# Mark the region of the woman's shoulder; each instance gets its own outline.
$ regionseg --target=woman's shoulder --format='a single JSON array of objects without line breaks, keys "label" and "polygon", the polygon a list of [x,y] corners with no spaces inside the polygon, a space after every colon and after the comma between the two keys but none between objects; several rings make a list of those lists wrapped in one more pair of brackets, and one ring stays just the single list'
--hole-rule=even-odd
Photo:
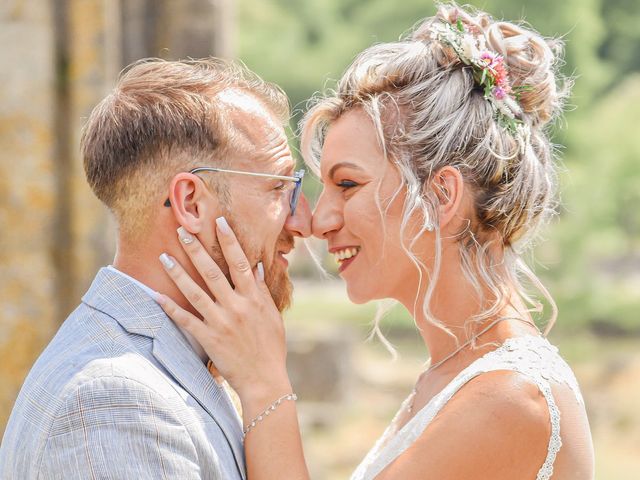
[{"label": "woman's shoulder", "polygon": [[466,419],[474,417],[495,432],[509,428],[522,432],[527,431],[531,434],[539,433],[540,438],[548,443],[555,405],[554,392],[558,391],[569,392],[575,391],[579,404],[582,400],[573,372],[559,354],[558,349],[542,337],[530,335],[510,338],[496,348],[474,362],[461,372],[449,385],[449,400],[444,403],[437,416],[456,415],[458,410],[467,411]]},{"label": "woman's shoulder", "polygon": [[[573,374],[559,355],[558,350],[542,338],[512,338],[474,362],[457,375],[450,383],[414,421],[414,431],[419,431],[420,424],[424,427],[409,447],[387,470],[388,478],[398,478],[389,474],[402,474],[399,478],[412,478],[413,474],[429,472],[426,478],[508,479],[513,478],[551,478],[561,445],[560,417],[585,418],[584,407],[576,398],[569,384]],[[575,464],[588,465],[588,455],[580,454],[578,459],[565,459],[559,473],[574,470]],[[568,444],[577,432],[564,431],[570,434]],[[562,475],[558,478],[575,478]]]},{"label": "woman's shoulder", "polygon": [[488,372],[471,379],[446,403],[411,447],[402,456],[407,462],[396,462],[406,465],[409,474],[409,464],[429,472],[429,478],[505,479],[518,478],[535,478],[546,460],[551,432],[549,409],[535,382],[526,375],[519,372],[502,370]]},{"label": "woman's shoulder", "polygon": [[[576,455],[567,455],[574,450],[572,442],[589,444],[588,424],[583,402],[573,374],[554,348],[553,355],[542,354],[542,364],[532,366],[527,364],[526,355],[514,356],[518,368],[492,369],[477,371],[446,403],[422,435],[425,447],[430,446],[430,453],[437,455],[432,449],[434,445],[457,445],[459,458],[466,464],[479,466],[491,473],[490,478],[508,478],[514,471],[517,478],[536,478],[539,472],[548,472],[549,477],[555,468],[560,467],[560,471],[570,471],[577,464],[585,473],[591,463],[587,450],[581,451]],[[560,465],[554,465],[562,455],[564,449],[566,454]],[[473,475],[473,472],[457,472],[462,475]],[[494,464],[486,463],[485,458],[494,460]],[[534,362],[537,357],[533,354],[529,362]],[[501,472],[493,471],[499,464]],[[493,366],[505,366],[492,361]]]},{"label": "woman's shoulder", "polygon": [[[498,434],[506,434],[510,429],[521,434],[526,432],[531,439],[538,438],[548,443],[550,431],[550,416],[548,404],[541,392],[538,384],[529,374],[515,370],[492,370],[476,376],[465,384],[440,412],[440,416],[456,415],[461,411],[467,411],[466,420],[472,420],[480,425],[484,425]],[[490,433],[485,429],[486,434]]]},{"label": "woman's shoulder", "polygon": [[561,412],[572,408],[580,412],[584,412],[584,402],[576,379],[571,369],[559,354],[558,349],[541,336],[511,337],[498,348],[485,355],[462,372],[453,382],[456,392],[438,414],[442,417],[456,416],[461,411],[468,411],[467,418],[487,427],[482,434],[508,437],[512,434],[527,434],[528,443],[538,441],[551,449],[559,450],[559,433]]}]

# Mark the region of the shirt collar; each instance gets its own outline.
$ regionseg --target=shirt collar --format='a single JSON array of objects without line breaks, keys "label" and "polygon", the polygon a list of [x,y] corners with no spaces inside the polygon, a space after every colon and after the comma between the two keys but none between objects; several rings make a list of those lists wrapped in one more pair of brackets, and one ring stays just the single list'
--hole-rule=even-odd
[{"label": "shirt collar", "polygon": [[[152,289],[138,280],[117,269],[113,265],[108,265],[106,268],[112,272],[119,274],[138,286],[154,300],[157,293]],[[208,356],[202,347],[193,336],[176,324],[195,352],[205,364],[209,360]]]}]

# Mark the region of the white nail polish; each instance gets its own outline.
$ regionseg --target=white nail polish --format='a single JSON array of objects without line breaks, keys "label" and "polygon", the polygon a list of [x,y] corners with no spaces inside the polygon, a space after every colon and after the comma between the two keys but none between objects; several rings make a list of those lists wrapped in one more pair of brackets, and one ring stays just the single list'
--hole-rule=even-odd
[{"label": "white nail polish", "polygon": [[231,229],[227,221],[224,217],[221,216],[216,219],[216,223],[218,227],[223,234],[227,234],[231,233]]},{"label": "white nail polish", "polygon": [[181,226],[177,229],[177,230],[180,241],[186,245],[192,244],[194,240],[194,236]]},{"label": "white nail polish", "polygon": [[169,257],[166,253],[162,253],[159,257],[160,262],[166,267],[164,268],[170,269],[174,268],[175,264],[171,257]]},{"label": "white nail polish", "polygon": [[257,267],[259,278],[264,281],[265,276],[264,275],[264,267],[262,262],[258,262]]}]

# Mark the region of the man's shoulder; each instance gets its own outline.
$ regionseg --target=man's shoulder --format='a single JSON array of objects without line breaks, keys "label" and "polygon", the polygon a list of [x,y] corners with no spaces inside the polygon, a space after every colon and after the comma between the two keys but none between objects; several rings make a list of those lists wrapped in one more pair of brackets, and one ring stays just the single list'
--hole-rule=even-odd
[{"label": "man's shoulder", "polygon": [[[86,444],[97,457],[105,451],[119,456],[120,461],[126,463],[128,458],[120,444],[135,442],[135,448],[156,448],[151,444],[155,430],[163,431],[171,440],[175,434],[175,444],[188,454],[188,459],[195,458],[191,425],[200,421],[186,399],[186,395],[152,357],[134,349],[124,349],[116,354],[117,349],[111,348],[101,354],[99,349],[70,348],[69,354],[52,353],[43,357],[24,385],[7,425],[0,453],[0,477],[11,471],[9,478],[17,478],[15,472],[30,478],[26,472],[49,472],[57,469],[60,462],[68,466],[76,460],[76,452]],[[180,455],[173,455],[171,461],[182,461]],[[137,462],[139,458],[132,454],[132,461]]]},{"label": "man's shoulder", "polygon": [[86,395],[101,391],[108,394],[110,390],[118,390],[118,398],[126,400],[128,390],[133,395],[139,391],[147,390],[160,398],[174,398],[178,396],[174,383],[152,355],[152,339],[127,332],[111,317],[82,303],[65,321],[57,333],[34,364],[22,387],[14,408],[16,415],[29,421],[44,430],[53,421],[65,404],[82,392]]},{"label": "man's shoulder", "polygon": [[48,436],[55,436],[86,428],[98,428],[107,424],[115,425],[133,422],[144,423],[153,417],[155,422],[160,417],[165,419],[172,418],[171,423],[180,424],[187,409],[183,398],[179,395],[167,376],[140,355],[134,354],[126,354],[118,358],[97,359],[89,363],[71,380],[65,386],[58,398],[58,408],[52,419],[52,428]]},{"label": "man's shoulder", "polygon": [[34,364],[25,382],[25,386],[35,384],[50,390],[54,394],[64,388],[96,377],[110,375],[119,370],[135,372],[149,365],[152,359],[152,339],[126,332],[115,319],[82,303],[63,323],[60,328]]}]

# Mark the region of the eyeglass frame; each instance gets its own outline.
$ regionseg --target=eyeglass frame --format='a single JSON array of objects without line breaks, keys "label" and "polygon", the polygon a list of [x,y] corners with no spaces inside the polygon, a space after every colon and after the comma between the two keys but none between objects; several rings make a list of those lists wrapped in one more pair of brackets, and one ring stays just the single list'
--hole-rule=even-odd
[{"label": "eyeglass frame", "polygon": [[[302,188],[303,179],[305,174],[305,170],[301,169],[295,172],[293,176],[287,176],[236,170],[225,169],[213,167],[197,167],[189,171],[189,173],[194,174],[201,172],[214,172],[238,174],[265,178],[276,179],[287,181],[291,181],[296,184],[291,195],[290,204],[291,216],[294,216]],[[166,207],[171,207],[170,199],[168,197],[163,205]]]}]

